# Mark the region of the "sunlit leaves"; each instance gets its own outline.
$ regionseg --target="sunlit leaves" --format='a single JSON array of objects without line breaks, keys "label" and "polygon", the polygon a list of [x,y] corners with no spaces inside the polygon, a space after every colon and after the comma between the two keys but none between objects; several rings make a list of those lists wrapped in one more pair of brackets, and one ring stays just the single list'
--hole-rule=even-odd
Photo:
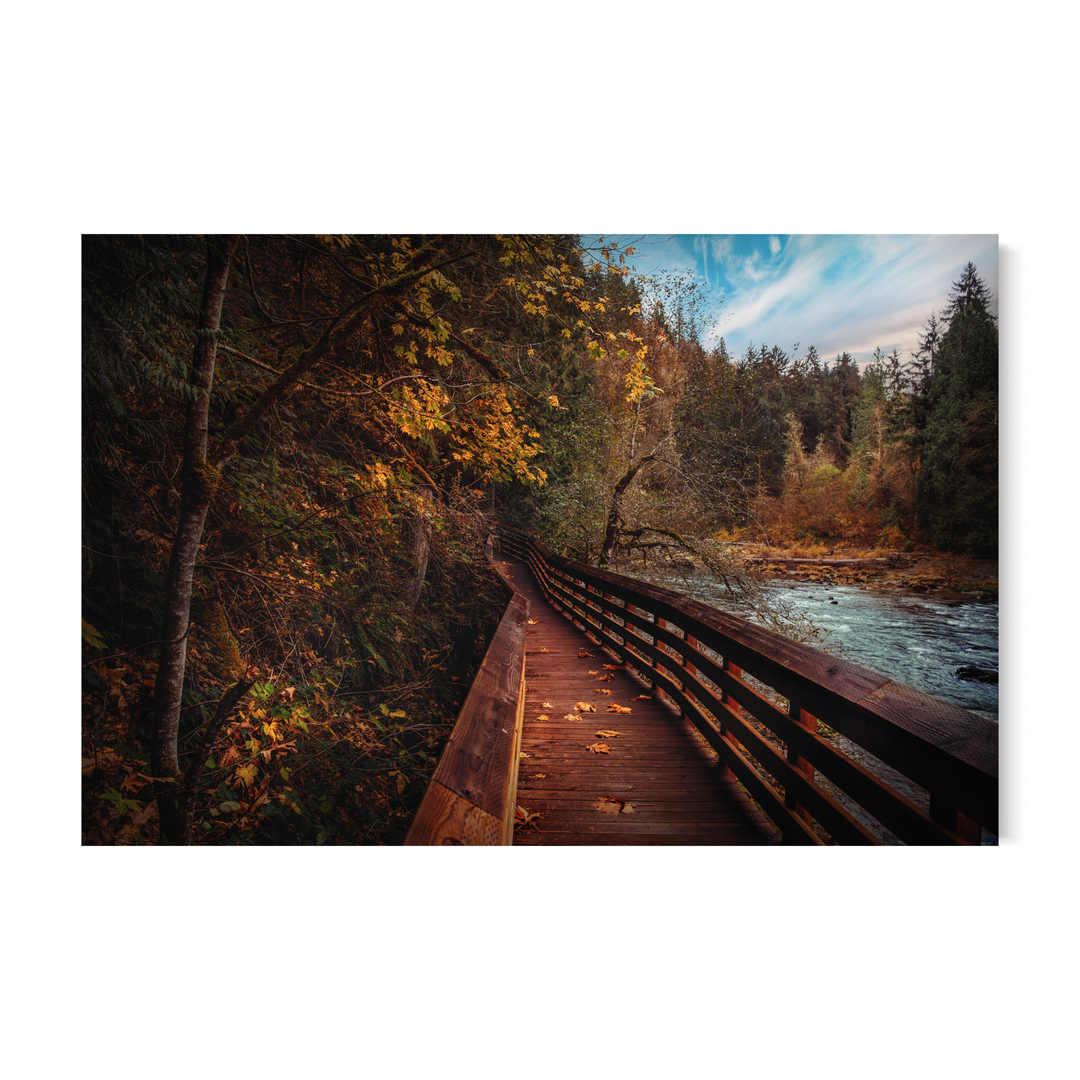
[{"label": "sunlit leaves", "polygon": [[602,813],[618,814],[619,813],[634,813],[634,804],[607,796],[602,796],[596,803],[592,804],[592,808]]}]

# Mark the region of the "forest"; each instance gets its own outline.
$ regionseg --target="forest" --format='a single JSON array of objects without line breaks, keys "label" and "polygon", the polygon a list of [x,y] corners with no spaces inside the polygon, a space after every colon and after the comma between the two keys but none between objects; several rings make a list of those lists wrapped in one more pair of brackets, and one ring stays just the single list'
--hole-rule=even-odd
[{"label": "forest", "polygon": [[506,600],[482,553],[495,521],[527,529],[562,554],[623,573],[687,561],[724,582],[733,597],[755,597],[748,547],[854,546],[898,553],[923,547],[990,558],[997,555],[998,331],[987,287],[969,262],[926,322],[915,355],[876,351],[870,364],[764,343],[731,357],[723,339],[709,344],[710,300],[690,276],[635,274],[632,249],[570,235],[436,235],[175,236],[85,235],[82,252],[83,405],[82,540],[82,835],[84,844],[400,844]]}]

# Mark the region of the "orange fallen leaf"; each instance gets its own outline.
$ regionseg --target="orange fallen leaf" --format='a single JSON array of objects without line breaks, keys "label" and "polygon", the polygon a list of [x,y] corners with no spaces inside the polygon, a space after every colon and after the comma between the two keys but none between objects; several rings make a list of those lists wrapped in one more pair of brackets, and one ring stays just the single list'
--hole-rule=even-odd
[{"label": "orange fallen leaf", "polygon": [[541,773],[532,774],[528,777],[531,779],[541,779],[546,778],[547,774]]},{"label": "orange fallen leaf", "polygon": [[540,650],[542,653],[546,653],[548,652],[547,648],[543,647],[542,646]]},{"label": "orange fallen leaf", "polygon": [[542,709],[549,709],[553,707],[551,702],[544,702],[540,705]]},{"label": "orange fallen leaf", "polygon": [[604,688],[594,689],[594,693],[609,696],[612,692],[608,689]]},{"label": "orange fallen leaf", "polygon": [[540,816],[540,813],[529,813],[525,808],[518,806],[515,810],[514,816],[515,820],[515,827],[519,826],[523,827],[527,825],[532,824],[534,828],[538,828],[535,823]]},{"label": "orange fallen leaf", "polygon": [[577,714],[572,713],[564,714],[564,719],[568,721],[581,721],[581,716]]},{"label": "orange fallen leaf", "polygon": [[593,657],[596,655],[585,650],[581,650],[578,654],[579,658],[584,658]]},{"label": "orange fallen leaf", "polygon": [[600,673],[596,670],[591,670],[590,669],[589,674],[593,675],[597,675]]},{"label": "orange fallen leaf", "polygon": [[593,808],[604,813],[634,813],[633,804],[606,796],[602,796],[596,803],[592,804]]},{"label": "orange fallen leaf", "polygon": [[643,694],[637,696],[630,699],[632,701],[647,700],[651,700],[652,696],[647,694]]},{"label": "orange fallen leaf", "polygon": [[613,671],[618,670],[622,670],[621,666],[617,665],[605,664],[603,666],[608,669]]},{"label": "orange fallen leaf", "polygon": [[602,738],[612,738],[620,736],[620,732],[613,730],[599,730],[594,732],[595,735]]},{"label": "orange fallen leaf", "polygon": [[599,675],[597,681],[608,681],[614,678],[609,674],[606,675]]},{"label": "orange fallen leaf", "polygon": [[596,710],[595,706],[587,702],[580,701],[573,707],[580,712],[595,712]]},{"label": "orange fallen leaf", "polygon": [[546,722],[550,721],[550,717],[546,714],[541,714],[536,717],[536,721],[541,722]]},{"label": "orange fallen leaf", "polygon": [[610,703],[608,707],[608,712],[621,713],[631,713],[632,709],[626,706],[622,706],[616,703]]},{"label": "orange fallen leaf", "polygon": [[584,746],[586,749],[594,753],[601,754],[599,753],[610,754],[610,748],[606,743],[598,742],[593,744]]},{"label": "orange fallen leaf", "polygon": [[528,625],[534,625],[538,624],[539,620],[535,619],[529,619],[528,621]]}]

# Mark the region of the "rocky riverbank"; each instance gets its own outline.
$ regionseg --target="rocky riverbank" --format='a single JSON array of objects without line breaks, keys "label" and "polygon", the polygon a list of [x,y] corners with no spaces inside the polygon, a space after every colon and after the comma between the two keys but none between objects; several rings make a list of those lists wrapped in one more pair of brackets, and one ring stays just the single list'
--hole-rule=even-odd
[{"label": "rocky riverbank", "polygon": [[916,551],[909,553],[887,553],[871,558],[847,555],[837,550],[819,557],[789,557],[767,549],[759,553],[748,546],[743,548],[743,554],[754,569],[769,578],[796,580],[829,584],[853,584],[874,588],[899,589],[916,593],[932,593],[940,599],[973,600],[996,600],[998,592],[998,564],[996,559],[978,559],[934,551]]}]

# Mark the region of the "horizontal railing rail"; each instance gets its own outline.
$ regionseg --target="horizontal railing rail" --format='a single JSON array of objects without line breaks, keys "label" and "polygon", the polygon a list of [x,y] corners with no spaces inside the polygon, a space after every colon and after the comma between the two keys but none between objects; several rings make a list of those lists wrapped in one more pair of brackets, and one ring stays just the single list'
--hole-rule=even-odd
[{"label": "horizontal railing rail", "polygon": [[[993,722],[872,671],[800,643],[672,591],[590,567],[554,554],[539,540],[506,526],[500,528],[502,550],[528,563],[547,599],[687,716],[781,832],[786,843],[881,844],[880,826],[905,844],[979,844],[983,829],[998,834],[998,728]],[[844,752],[844,739],[888,768]],[[885,780],[892,769],[901,776]]]},{"label": "horizontal railing rail", "polygon": [[511,845],[524,705],[524,665],[529,601],[503,579],[512,595],[465,700],[406,838],[405,845]]}]

